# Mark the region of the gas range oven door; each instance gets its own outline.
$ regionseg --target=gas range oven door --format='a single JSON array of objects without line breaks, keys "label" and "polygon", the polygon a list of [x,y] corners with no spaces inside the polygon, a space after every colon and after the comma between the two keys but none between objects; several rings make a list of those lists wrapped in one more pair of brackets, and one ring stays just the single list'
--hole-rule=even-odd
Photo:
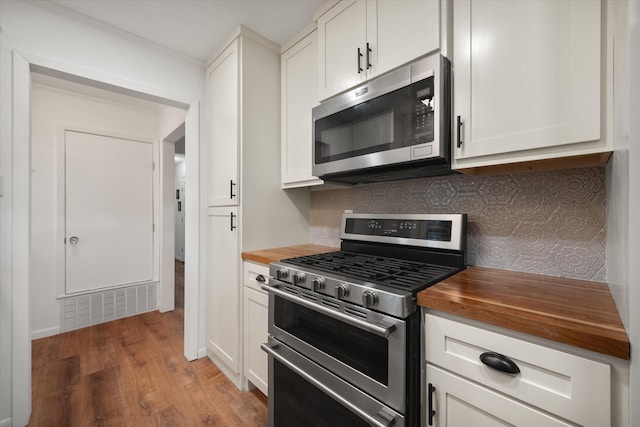
[{"label": "gas range oven door", "polygon": [[408,319],[399,319],[385,315],[274,280],[270,280],[270,285],[263,288],[269,292],[269,335],[353,385],[402,414],[416,412],[419,401],[420,356],[419,343],[419,313],[415,313]]},{"label": "gas range oven door", "polygon": [[268,353],[269,367],[269,394],[268,405],[269,427],[290,426],[325,427],[347,426],[352,427],[405,427],[405,420],[403,416],[300,354],[274,339],[270,337],[269,342],[262,345],[263,350]]}]

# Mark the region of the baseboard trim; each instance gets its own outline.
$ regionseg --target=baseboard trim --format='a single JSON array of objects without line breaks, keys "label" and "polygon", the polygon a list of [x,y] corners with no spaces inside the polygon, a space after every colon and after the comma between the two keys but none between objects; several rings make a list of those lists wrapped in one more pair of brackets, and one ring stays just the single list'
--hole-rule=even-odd
[{"label": "baseboard trim", "polygon": [[197,354],[197,358],[200,359],[206,357],[207,357],[207,349],[206,347],[202,347],[198,350]]},{"label": "baseboard trim", "polygon": [[[31,339],[33,340],[43,338],[60,334],[60,327],[58,324],[58,326],[47,328],[32,331],[31,335]],[[2,423],[0,421],[0,427],[2,427]]]}]

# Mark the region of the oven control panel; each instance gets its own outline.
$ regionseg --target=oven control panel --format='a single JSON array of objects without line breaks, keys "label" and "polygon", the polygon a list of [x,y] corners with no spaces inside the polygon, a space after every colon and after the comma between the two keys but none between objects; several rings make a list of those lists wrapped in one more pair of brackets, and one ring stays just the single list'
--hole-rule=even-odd
[{"label": "oven control panel", "polygon": [[466,247],[466,214],[343,214],[340,236],[342,240],[350,240],[404,245],[461,251]]}]

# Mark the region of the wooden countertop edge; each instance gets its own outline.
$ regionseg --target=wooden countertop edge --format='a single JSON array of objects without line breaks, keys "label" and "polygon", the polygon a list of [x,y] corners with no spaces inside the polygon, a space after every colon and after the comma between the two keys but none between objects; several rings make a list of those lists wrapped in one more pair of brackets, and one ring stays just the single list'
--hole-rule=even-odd
[{"label": "wooden countertop edge", "polygon": [[576,334],[576,329],[568,325],[559,324],[556,320],[552,322],[545,322],[545,317],[541,316],[534,320],[529,316],[521,316],[516,310],[505,313],[494,310],[493,306],[481,307],[467,305],[463,303],[444,300],[431,300],[428,304],[423,301],[420,305],[426,308],[437,310],[501,327],[562,343],[627,360],[630,360],[630,344],[626,335],[617,333],[613,335],[602,334],[597,331],[582,331]]},{"label": "wooden countertop edge", "polygon": [[242,252],[241,256],[244,261],[250,261],[265,264],[279,261],[283,259],[315,254],[336,251],[340,249],[334,247],[310,244],[305,244],[303,245],[296,245],[259,250]]},{"label": "wooden countertop edge", "polygon": [[[423,307],[433,309],[539,337],[627,360],[630,360],[630,342],[617,313],[613,316],[614,320],[611,324],[592,322],[587,320],[562,316],[538,309],[530,309],[502,303],[492,299],[465,295],[463,290],[457,289],[449,289],[446,285],[436,284],[418,294],[418,304]],[[474,274],[467,269],[465,275]]]}]

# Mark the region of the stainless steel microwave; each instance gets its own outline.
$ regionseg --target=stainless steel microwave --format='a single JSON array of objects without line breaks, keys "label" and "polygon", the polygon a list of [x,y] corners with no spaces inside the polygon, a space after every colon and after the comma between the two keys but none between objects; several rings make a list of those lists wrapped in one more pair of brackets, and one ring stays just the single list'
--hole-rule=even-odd
[{"label": "stainless steel microwave", "polygon": [[451,93],[450,62],[440,54],[433,54],[370,81],[349,91],[333,97],[312,110],[313,126],[313,174],[327,181],[353,184],[404,179],[451,173],[450,159],[451,111],[450,103]]}]

